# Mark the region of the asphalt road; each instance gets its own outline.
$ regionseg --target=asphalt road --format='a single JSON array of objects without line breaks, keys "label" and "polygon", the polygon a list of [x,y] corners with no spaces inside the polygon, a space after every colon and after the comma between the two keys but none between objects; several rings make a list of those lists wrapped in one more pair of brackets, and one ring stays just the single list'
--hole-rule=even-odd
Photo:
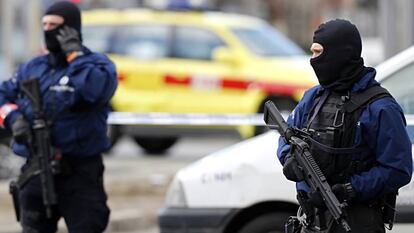
[{"label": "asphalt road", "polygon": [[[133,224],[130,227],[121,221],[120,226],[121,230],[132,230],[129,232],[146,233],[155,233],[159,232],[157,225],[157,215],[159,210],[163,205],[164,199],[168,186],[174,175],[178,170],[210,153],[214,152],[240,141],[238,138],[226,137],[215,138],[211,137],[205,137],[201,138],[183,138],[164,155],[153,155],[147,154],[129,138],[123,138],[112,150],[105,159],[106,171],[106,182],[112,184],[107,186],[109,195],[109,204],[112,209],[120,209],[127,213],[139,212],[141,215],[141,224]],[[122,201],[117,200],[118,197],[122,198]],[[140,221],[128,221],[134,223],[136,223]]]},{"label": "asphalt road", "polygon": [[[106,232],[109,233],[158,233],[157,220],[157,215],[159,210],[163,205],[165,194],[169,184],[174,175],[179,169],[204,156],[240,141],[238,138],[185,138],[180,141],[164,156],[158,156],[148,155],[136,145],[133,141],[128,138],[123,138],[105,158],[105,164],[106,168],[105,177],[105,182],[108,195],[108,204],[112,210],[111,217],[111,221]],[[8,182],[4,180],[0,182],[0,233],[14,233],[21,232],[19,225],[16,223],[10,197],[8,193]],[[412,226],[404,225],[397,226],[393,232],[398,232],[405,233],[412,232]],[[61,220],[59,233],[63,233],[67,232],[63,222]],[[11,160],[11,164],[15,164],[16,161]]]}]

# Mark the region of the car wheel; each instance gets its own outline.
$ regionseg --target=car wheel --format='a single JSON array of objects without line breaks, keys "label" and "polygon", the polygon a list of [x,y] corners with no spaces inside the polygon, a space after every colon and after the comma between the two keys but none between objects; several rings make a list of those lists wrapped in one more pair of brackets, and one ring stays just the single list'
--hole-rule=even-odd
[{"label": "car wheel", "polygon": [[252,220],[242,227],[238,233],[283,233],[285,232],[284,227],[285,223],[290,215],[291,214],[285,213],[269,213],[260,216]]},{"label": "car wheel", "polygon": [[153,155],[163,155],[167,149],[168,149],[175,144],[178,139],[179,138],[173,137],[166,137],[162,138],[154,137],[141,137],[135,136],[134,138],[135,142],[145,150],[148,154]]},{"label": "car wheel", "polygon": [[120,127],[116,125],[108,125],[107,130],[107,136],[109,137],[111,144],[111,149],[114,146],[121,136]]},{"label": "car wheel", "polygon": [[[289,114],[295,107],[297,103],[293,100],[288,98],[283,98],[277,97],[279,98],[269,98],[264,101],[260,107],[258,111],[258,113],[263,113],[264,111],[264,103],[268,100],[272,100],[272,101],[277,107],[282,114]],[[267,127],[263,126],[256,126],[255,129],[255,134],[253,135],[258,135],[263,133],[267,131],[268,129]]]},{"label": "car wheel", "polygon": [[1,143],[0,146],[0,179],[9,179],[15,177],[20,173],[20,169],[23,165],[25,161],[25,159],[21,157],[14,155],[8,145]]}]

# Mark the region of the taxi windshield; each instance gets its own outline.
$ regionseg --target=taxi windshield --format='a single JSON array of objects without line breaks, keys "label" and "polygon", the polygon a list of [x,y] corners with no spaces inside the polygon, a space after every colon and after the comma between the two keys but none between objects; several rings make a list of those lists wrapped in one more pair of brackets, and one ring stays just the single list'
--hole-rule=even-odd
[{"label": "taxi windshield", "polygon": [[245,46],[253,53],[259,56],[264,57],[292,56],[305,55],[304,51],[298,46],[293,42],[270,26],[266,25],[262,25],[255,28],[246,28],[240,27],[236,28],[232,28],[232,31]]}]

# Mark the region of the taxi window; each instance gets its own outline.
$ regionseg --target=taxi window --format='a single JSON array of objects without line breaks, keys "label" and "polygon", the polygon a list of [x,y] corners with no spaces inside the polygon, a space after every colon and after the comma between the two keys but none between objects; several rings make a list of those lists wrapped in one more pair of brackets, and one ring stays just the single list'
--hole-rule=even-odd
[{"label": "taxi window", "polygon": [[112,53],[130,56],[137,59],[144,60],[149,60],[162,58],[167,56],[169,52],[169,27],[164,25],[150,25],[142,24],[144,25],[124,26],[117,28],[117,35],[114,43],[112,43],[110,51]]},{"label": "taxi window", "polygon": [[174,37],[172,51],[172,57],[177,58],[187,59],[202,60],[212,60],[212,55],[215,48],[225,46],[225,43],[214,33],[210,31],[204,29],[192,27],[186,27],[178,26],[174,32]]},{"label": "taxi window", "polygon": [[89,48],[93,51],[105,53],[109,52],[112,39],[112,37],[114,29],[113,27],[105,26],[86,26],[81,29],[83,30],[82,31],[83,43]]},{"label": "taxi window", "polygon": [[414,82],[412,81],[414,74],[414,64],[410,64],[392,74],[387,78],[381,82],[383,87],[387,88],[397,101],[401,105],[403,109],[405,114],[414,114]]},{"label": "taxi window", "polygon": [[277,31],[273,27],[266,25],[262,25],[254,28],[248,27],[233,28],[232,31],[241,42],[253,53],[259,56],[266,57],[288,56],[303,55],[305,54],[303,50],[292,41]]}]

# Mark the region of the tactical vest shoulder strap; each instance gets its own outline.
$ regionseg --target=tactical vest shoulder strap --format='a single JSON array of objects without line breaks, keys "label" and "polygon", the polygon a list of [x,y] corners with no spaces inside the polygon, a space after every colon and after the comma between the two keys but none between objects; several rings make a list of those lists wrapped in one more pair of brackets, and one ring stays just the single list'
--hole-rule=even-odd
[{"label": "tactical vest shoulder strap", "polygon": [[366,90],[360,93],[351,96],[350,100],[345,103],[343,107],[343,111],[350,113],[355,111],[360,108],[362,108],[367,105],[376,100],[386,96],[391,96],[391,94],[384,88],[378,85],[377,86],[373,86]]},{"label": "tactical vest shoulder strap", "polygon": [[313,114],[311,116],[310,114],[307,120],[307,128],[308,130],[312,122],[315,118],[319,112],[321,108],[325,102],[329,95],[329,92],[319,90],[315,99],[314,98],[314,102],[310,112]]},{"label": "tactical vest shoulder strap", "polygon": [[342,136],[340,140],[343,147],[348,147],[354,145],[355,131],[356,130],[355,126],[362,112],[367,105],[379,99],[388,96],[392,95],[384,88],[378,85],[370,87],[362,92],[350,95],[350,98],[346,101],[342,107],[342,111],[345,113],[346,117],[345,123],[343,126],[344,131]]}]

